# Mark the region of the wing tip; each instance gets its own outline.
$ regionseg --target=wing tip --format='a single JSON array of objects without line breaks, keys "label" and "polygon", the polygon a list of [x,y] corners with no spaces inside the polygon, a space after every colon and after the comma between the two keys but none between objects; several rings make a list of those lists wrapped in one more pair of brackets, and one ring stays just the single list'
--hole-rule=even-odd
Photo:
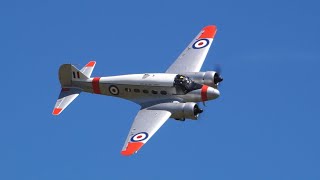
[{"label": "wing tip", "polygon": [[62,109],[63,108],[54,108],[53,112],[51,113],[54,115],[59,115],[61,113]]},{"label": "wing tip", "polygon": [[125,150],[122,150],[121,153],[123,156],[130,156],[132,155],[140,149],[144,144],[145,143],[139,142],[129,142]]},{"label": "wing tip", "polygon": [[129,153],[125,150],[126,151],[121,151],[121,155],[126,156],[130,156],[134,154],[135,153]]},{"label": "wing tip", "polygon": [[216,34],[217,28],[215,25],[209,25],[205,27],[201,30],[203,31],[201,35],[200,35],[198,39],[207,38],[214,38],[215,34]]}]

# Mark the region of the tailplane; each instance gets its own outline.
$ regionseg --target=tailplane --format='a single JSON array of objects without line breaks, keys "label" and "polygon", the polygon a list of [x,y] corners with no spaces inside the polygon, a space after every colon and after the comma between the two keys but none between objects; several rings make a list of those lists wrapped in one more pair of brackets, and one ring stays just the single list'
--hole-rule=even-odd
[{"label": "tailplane", "polygon": [[95,61],[91,61],[85,65],[80,71],[86,76],[90,78],[93,70],[95,66],[96,62]]},{"label": "tailplane", "polygon": [[76,81],[86,80],[89,79],[95,66],[96,62],[94,61],[90,61],[89,63],[84,66],[81,70],[77,69],[74,65],[70,64],[64,64],[60,66],[59,73],[59,77],[60,83],[62,88],[57,101],[56,102],[54,109],[52,113],[54,115],[59,115],[76,97],[82,92],[81,88],[75,87],[73,86],[73,82]]},{"label": "tailplane", "polygon": [[59,115],[74,99],[81,93],[81,89],[73,88],[62,88],[57,101],[56,102],[54,109],[52,113],[54,115]]}]

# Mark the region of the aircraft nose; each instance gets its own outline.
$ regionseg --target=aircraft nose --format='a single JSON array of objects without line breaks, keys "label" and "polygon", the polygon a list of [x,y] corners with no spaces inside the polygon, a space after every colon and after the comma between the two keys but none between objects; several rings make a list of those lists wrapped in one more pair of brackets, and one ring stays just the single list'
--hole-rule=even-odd
[{"label": "aircraft nose", "polygon": [[215,99],[219,97],[220,95],[220,94],[219,90],[211,87],[209,87],[207,93],[208,99]]},{"label": "aircraft nose", "polygon": [[201,93],[202,101],[205,101],[215,99],[219,97],[220,95],[220,94],[219,90],[215,89],[215,88],[204,85],[201,90]]}]

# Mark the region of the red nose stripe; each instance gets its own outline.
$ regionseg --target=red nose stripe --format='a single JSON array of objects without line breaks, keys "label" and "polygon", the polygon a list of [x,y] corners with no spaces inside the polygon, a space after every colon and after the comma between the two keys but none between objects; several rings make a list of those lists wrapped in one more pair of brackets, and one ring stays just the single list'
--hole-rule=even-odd
[{"label": "red nose stripe", "polygon": [[92,84],[93,92],[96,94],[101,94],[99,83],[100,77],[95,77],[94,79],[93,77]]},{"label": "red nose stripe", "polygon": [[209,38],[214,38],[215,35],[217,30],[216,26],[212,25],[208,26],[207,26],[202,29],[203,33],[198,37],[198,39]]},{"label": "red nose stripe", "polygon": [[203,84],[201,91],[201,95],[202,101],[207,101],[208,97],[207,99],[207,92],[208,86],[204,85]]},{"label": "red nose stripe", "polygon": [[125,156],[129,156],[133,154],[141,148],[144,144],[145,143],[139,142],[129,142],[126,149],[127,150],[121,151],[121,154]]}]

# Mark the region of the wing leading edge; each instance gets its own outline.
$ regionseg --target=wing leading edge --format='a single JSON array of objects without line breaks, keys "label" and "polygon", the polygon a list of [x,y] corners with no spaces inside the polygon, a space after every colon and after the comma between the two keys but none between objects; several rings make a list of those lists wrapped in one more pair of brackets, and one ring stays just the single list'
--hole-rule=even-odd
[{"label": "wing leading edge", "polygon": [[169,118],[171,115],[171,113],[167,111],[163,110],[153,110],[143,109],[141,110],[140,110],[135,118],[128,135],[122,150],[121,154],[125,156],[129,156],[133,154],[139,150],[155,133]]},{"label": "wing leading edge", "polygon": [[201,32],[197,35],[187,47],[180,55],[171,66],[167,69],[166,73],[174,73],[195,72],[199,72],[206,57],[213,40],[217,30],[216,26],[212,25],[211,25],[204,27]]}]

